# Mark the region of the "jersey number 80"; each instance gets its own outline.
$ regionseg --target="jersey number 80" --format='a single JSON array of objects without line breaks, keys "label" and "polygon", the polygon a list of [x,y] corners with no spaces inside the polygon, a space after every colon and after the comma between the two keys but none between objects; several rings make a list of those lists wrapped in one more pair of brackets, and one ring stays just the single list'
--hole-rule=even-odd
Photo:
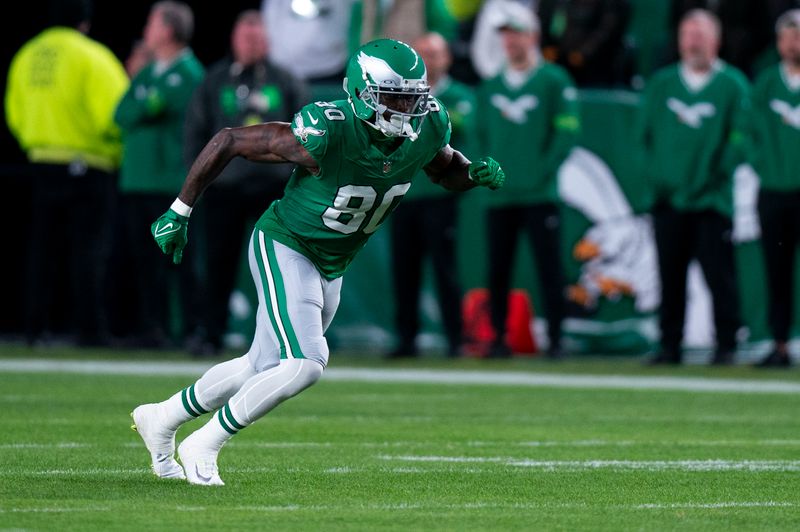
[{"label": "jersey number 80", "polygon": [[322,215],[323,222],[328,228],[344,234],[351,234],[362,228],[364,233],[370,234],[376,231],[388,214],[390,209],[404,196],[410,187],[412,183],[401,183],[393,186],[386,191],[378,206],[367,221],[367,215],[370,210],[375,205],[378,195],[373,186],[347,185],[339,188],[332,207],[328,207]]}]

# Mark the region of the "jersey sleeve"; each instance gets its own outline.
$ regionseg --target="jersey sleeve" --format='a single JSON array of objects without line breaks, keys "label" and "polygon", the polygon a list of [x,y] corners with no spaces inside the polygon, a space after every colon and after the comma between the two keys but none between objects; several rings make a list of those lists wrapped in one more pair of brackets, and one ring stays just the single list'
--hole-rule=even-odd
[{"label": "jersey sleeve", "polygon": [[577,92],[571,79],[565,71],[557,70],[553,67],[554,76],[551,90],[554,92],[552,114],[550,140],[546,149],[543,154],[544,158],[542,162],[543,170],[545,175],[555,175],[572,148],[577,142],[577,138],[580,128],[580,123],[577,105]]},{"label": "jersey sleeve", "polygon": [[450,142],[453,147],[457,149],[469,158],[472,156],[476,149],[475,135],[476,125],[475,117],[476,103],[475,96],[469,88],[464,87],[463,91],[455,101],[450,103],[449,114],[452,128],[452,132]]},{"label": "jersey sleeve", "polygon": [[732,69],[733,101],[731,114],[729,138],[723,154],[722,165],[725,171],[732,174],[738,165],[751,161],[755,158],[753,152],[753,119],[751,87],[745,75],[737,70]]},{"label": "jersey sleeve", "polygon": [[329,117],[341,112],[332,104],[325,102],[315,102],[305,106],[295,114],[292,123],[292,130],[297,140],[309,153],[320,166],[328,150],[331,137],[331,126]]},{"label": "jersey sleeve", "polygon": [[657,113],[657,105],[663,105],[661,90],[665,77],[665,70],[655,74],[645,87],[641,97],[641,101],[634,131],[634,136],[637,148],[641,150],[645,157],[648,159],[652,148],[653,138],[653,134],[656,129]]},{"label": "jersey sleeve", "polygon": [[572,134],[577,134],[580,129],[580,122],[577,99],[577,91],[573,82],[565,70],[556,75],[554,86],[557,93],[556,97],[555,110],[553,124],[556,130]]},{"label": "jersey sleeve", "polygon": [[441,101],[434,97],[430,97],[429,102],[429,113],[427,119],[431,121],[432,125],[433,137],[435,140],[435,153],[437,153],[443,148],[449,144],[452,131],[452,127],[449,115],[447,109]]},{"label": "jersey sleeve", "polygon": [[770,72],[766,71],[761,74],[756,80],[751,93],[751,125],[751,143],[753,163],[756,168],[760,168],[763,155],[766,153],[765,140],[769,137],[764,133],[769,131],[769,123],[766,117],[769,109],[768,99],[768,91],[767,87],[769,82]]}]

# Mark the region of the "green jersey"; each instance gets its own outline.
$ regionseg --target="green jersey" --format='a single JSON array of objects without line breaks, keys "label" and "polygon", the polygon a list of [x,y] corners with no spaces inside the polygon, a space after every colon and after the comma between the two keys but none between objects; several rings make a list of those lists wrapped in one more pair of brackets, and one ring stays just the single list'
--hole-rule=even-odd
[{"label": "green jersey", "polygon": [[120,191],[127,193],[152,193],[175,194],[179,191],[187,171],[183,157],[184,126],[186,110],[194,90],[201,82],[204,72],[203,66],[188,48],[164,70],[159,72],[156,62],[151,62],[132,80],[130,88],[117,107],[115,118],[123,131],[123,156],[120,174]]},{"label": "green jersey", "polygon": [[[475,99],[471,88],[450,78],[444,78],[432,88],[432,92],[447,108],[452,127],[451,146],[469,157],[473,147],[471,137],[474,133],[474,121]],[[432,182],[425,172],[421,171],[414,178],[412,186],[406,196],[406,200],[417,199],[433,198],[453,194],[442,187]]]},{"label": "green jersey", "polygon": [[757,148],[754,165],[760,177],[762,189],[778,191],[800,190],[800,152],[797,148],[800,144],[800,87],[791,87],[788,80],[785,69],[782,65],[777,65],[763,72],[756,81],[753,91],[754,136]]},{"label": "green jersey", "polygon": [[308,257],[325,277],[332,279],[342,275],[357,253],[395,207],[409,189],[413,178],[450,140],[450,122],[446,111],[439,101],[431,97],[430,108],[417,139],[413,141],[407,138],[392,152],[385,153],[377,146],[365,124],[355,116],[347,100],[308,104],[296,114],[292,125],[295,136],[318,164],[319,170],[316,175],[301,167],[295,169],[285,190],[283,199],[274,202],[256,224],[257,228],[267,233],[274,239]]},{"label": "green jersey", "polygon": [[490,205],[499,206],[551,202],[557,201],[557,170],[576,141],[579,125],[575,88],[567,73],[562,67],[541,61],[523,80],[512,80],[514,73],[503,73],[483,83],[477,99],[481,103],[477,112],[479,145],[500,163],[506,175],[506,183],[502,189],[488,195]]},{"label": "green jersey", "polygon": [[744,132],[747,126],[749,107],[749,93],[747,80],[741,72],[719,60],[706,84],[693,90],[683,75],[681,65],[674,65],[657,72],[645,90],[639,136],[646,156],[646,171],[655,189],[656,200],[668,202],[674,209],[694,211],[711,209],[731,217],[733,208],[732,173],[738,164],[745,161]]}]

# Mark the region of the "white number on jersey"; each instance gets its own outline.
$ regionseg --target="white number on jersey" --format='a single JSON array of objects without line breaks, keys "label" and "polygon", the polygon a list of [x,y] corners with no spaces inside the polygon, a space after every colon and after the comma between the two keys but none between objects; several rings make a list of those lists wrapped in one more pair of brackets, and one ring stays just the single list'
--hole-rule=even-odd
[{"label": "white number on jersey", "polygon": [[327,119],[334,121],[340,121],[345,120],[345,114],[340,110],[335,108],[335,104],[328,102],[320,101],[314,102],[318,107],[325,108],[324,113]]},{"label": "white number on jersey", "polygon": [[[368,212],[374,205],[377,197],[377,192],[370,186],[347,185],[339,188],[332,207],[327,208],[322,217],[323,223],[329,228],[344,234],[351,234],[359,230],[364,223]],[[412,183],[400,183],[387,190],[363,231],[368,234],[375,232],[385,219],[389,210],[394,204],[396,199],[402,198],[410,187]]]}]

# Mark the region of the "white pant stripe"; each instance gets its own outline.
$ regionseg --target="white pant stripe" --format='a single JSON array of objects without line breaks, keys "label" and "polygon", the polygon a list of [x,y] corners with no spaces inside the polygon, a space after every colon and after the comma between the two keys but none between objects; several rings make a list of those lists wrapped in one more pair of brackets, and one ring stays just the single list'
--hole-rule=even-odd
[{"label": "white pant stripe", "polygon": [[264,265],[269,292],[269,303],[272,309],[273,316],[286,352],[287,358],[295,358],[292,352],[292,349],[282,321],[278,305],[278,296],[268,256],[266,250],[264,234],[262,231],[258,231],[259,242],[259,246],[263,264]]}]

